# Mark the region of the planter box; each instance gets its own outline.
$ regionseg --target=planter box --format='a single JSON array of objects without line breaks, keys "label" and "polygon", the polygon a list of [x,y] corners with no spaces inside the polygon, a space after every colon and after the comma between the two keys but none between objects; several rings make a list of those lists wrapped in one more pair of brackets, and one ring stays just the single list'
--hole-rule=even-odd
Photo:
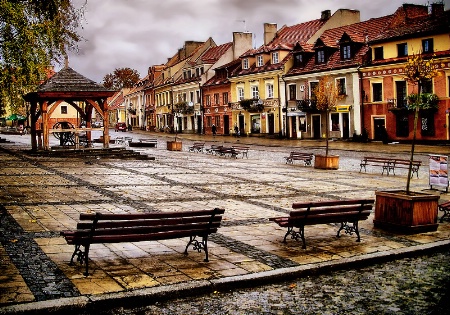
[{"label": "planter box", "polygon": [[376,197],[374,227],[395,231],[393,232],[414,233],[419,233],[423,232],[436,231],[438,227],[437,219],[438,215],[438,204],[439,196],[430,194],[416,192],[412,192],[408,195],[404,190],[399,190],[395,191],[375,191]]},{"label": "planter box", "polygon": [[180,141],[167,141],[167,150],[172,151],[181,151],[182,149],[182,142]]},{"label": "planter box", "polygon": [[339,167],[339,156],[337,155],[327,155],[329,156],[321,155],[315,155],[314,158],[314,168],[321,169],[328,169],[337,170]]}]

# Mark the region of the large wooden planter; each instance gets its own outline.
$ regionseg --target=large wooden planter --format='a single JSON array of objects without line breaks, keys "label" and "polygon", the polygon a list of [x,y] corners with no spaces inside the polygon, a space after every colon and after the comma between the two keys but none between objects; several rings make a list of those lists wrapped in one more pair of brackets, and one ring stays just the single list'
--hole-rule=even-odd
[{"label": "large wooden planter", "polygon": [[438,204],[439,196],[430,194],[416,192],[412,192],[408,195],[405,190],[399,190],[395,191],[375,191],[376,197],[374,227],[405,233],[419,233],[423,232],[436,231],[438,227],[437,219],[438,215]]},{"label": "large wooden planter", "polygon": [[172,151],[181,151],[182,149],[182,142],[180,141],[167,141],[167,150]]},{"label": "large wooden planter", "polygon": [[337,155],[327,155],[329,156],[321,155],[315,155],[314,158],[314,168],[321,169],[330,169],[335,170],[339,168],[339,156]]}]

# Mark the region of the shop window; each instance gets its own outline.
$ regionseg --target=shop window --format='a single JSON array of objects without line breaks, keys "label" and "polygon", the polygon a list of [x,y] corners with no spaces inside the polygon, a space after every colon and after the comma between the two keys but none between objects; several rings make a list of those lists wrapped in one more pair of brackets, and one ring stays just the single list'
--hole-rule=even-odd
[{"label": "shop window", "polygon": [[424,136],[434,136],[435,134],[434,117],[434,113],[432,112],[425,112],[421,114],[421,135]]},{"label": "shop window", "polygon": [[305,116],[301,116],[300,118],[299,116],[299,131],[305,132],[307,131],[306,118]]},{"label": "shop window", "polygon": [[339,119],[339,113],[332,113],[331,116],[331,131],[338,131],[340,130]]},{"label": "shop window", "polygon": [[408,137],[409,135],[409,121],[408,116],[407,114],[401,115],[403,114],[397,114],[396,119],[396,136],[399,137]]},{"label": "shop window", "polygon": [[251,133],[260,133],[260,115],[254,115],[252,116],[251,117]]}]

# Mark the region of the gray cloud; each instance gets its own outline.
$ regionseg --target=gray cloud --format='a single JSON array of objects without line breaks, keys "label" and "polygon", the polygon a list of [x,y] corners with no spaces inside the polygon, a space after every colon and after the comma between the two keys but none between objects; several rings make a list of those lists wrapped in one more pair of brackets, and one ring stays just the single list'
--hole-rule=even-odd
[{"label": "gray cloud", "polygon": [[[85,40],[79,44],[79,50],[69,54],[70,66],[79,73],[99,83],[106,74],[113,72],[115,68],[128,67],[138,70],[142,78],[147,72],[149,66],[165,63],[183,44],[187,40],[204,41],[211,37],[218,45],[232,41],[232,32],[245,30],[254,33],[256,47],[262,44],[263,24],[267,22],[277,23],[278,28],[284,25],[292,25],[319,18],[322,11],[327,9],[334,13],[337,9],[344,8],[360,10],[362,20],[393,13],[406,1],[402,0],[379,0],[375,1],[361,0],[323,0],[319,1],[301,0],[160,0],[156,1],[140,0],[88,0],[85,12],[85,21],[80,33]],[[426,0],[409,0],[408,3],[427,4]],[[85,0],[74,0],[75,6],[80,6]],[[445,6],[449,10],[449,0],[445,0]]]}]

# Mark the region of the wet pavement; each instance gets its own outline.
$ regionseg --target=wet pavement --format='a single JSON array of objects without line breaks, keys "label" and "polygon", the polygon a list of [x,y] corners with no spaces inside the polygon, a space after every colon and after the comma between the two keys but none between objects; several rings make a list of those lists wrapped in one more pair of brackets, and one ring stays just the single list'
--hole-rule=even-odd
[{"label": "wet pavement", "polygon": [[[378,167],[368,167],[366,172],[359,173],[359,162],[364,155],[394,156],[408,159],[409,145],[370,143],[365,144],[337,141],[330,142],[331,152],[340,156],[340,168],[335,171],[316,170],[299,162],[287,166],[284,158],[294,149],[323,154],[324,141],[302,141],[256,138],[238,138],[217,136],[179,135],[183,142],[183,152],[166,151],[166,140],[173,140],[173,135],[134,132],[111,132],[111,137],[158,138],[158,146],[154,148],[131,148],[156,160],[125,160],[98,158],[39,157],[27,155],[23,150],[28,149],[29,136],[0,135],[11,142],[0,143],[0,208],[6,210],[0,225],[0,259],[2,274],[0,278],[0,313],[25,313],[33,310],[62,311],[136,303],[149,303],[192,293],[220,292],[230,288],[300,277],[312,271],[340,269],[444,250],[450,246],[449,222],[440,223],[438,231],[411,235],[395,234],[373,228],[373,216],[360,224],[362,242],[356,243],[354,235],[343,235],[339,240],[335,236],[337,228],[333,225],[320,225],[305,228],[307,249],[303,250],[298,242],[291,240],[281,244],[285,231],[266,219],[288,213],[293,202],[347,198],[373,198],[376,189],[403,188],[406,184],[406,170],[384,177]],[[90,277],[83,276],[84,267],[67,265],[73,250],[59,235],[60,231],[75,228],[80,213],[100,211],[114,213],[135,213],[145,211],[167,211],[211,209],[216,207],[225,208],[224,220],[219,232],[210,238],[210,263],[203,263],[203,253],[190,251],[188,256],[182,255],[186,243],[183,239],[147,242],[93,245],[91,249]],[[415,158],[423,162],[418,178],[412,178],[411,190],[432,192],[441,196],[440,202],[450,200],[449,193],[428,189],[428,154],[450,154],[450,147],[417,145]],[[250,146],[249,157],[234,159],[209,154],[188,152],[189,145],[198,140],[205,141],[207,147],[212,144],[240,143]],[[112,148],[126,145],[111,144]]]}]

